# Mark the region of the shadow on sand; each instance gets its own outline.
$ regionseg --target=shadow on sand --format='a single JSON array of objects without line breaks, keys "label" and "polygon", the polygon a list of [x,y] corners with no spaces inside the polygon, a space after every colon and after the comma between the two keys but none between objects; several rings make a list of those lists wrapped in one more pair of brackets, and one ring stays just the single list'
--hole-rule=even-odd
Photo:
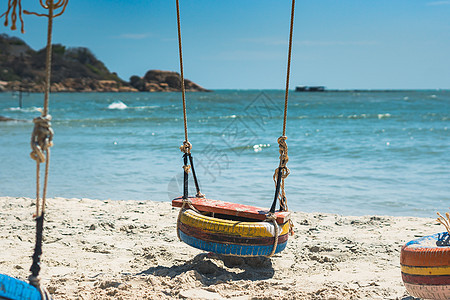
[{"label": "shadow on sand", "polygon": [[173,278],[192,270],[194,271],[194,276],[205,284],[209,285],[227,281],[246,280],[260,280],[272,278],[274,274],[274,270],[270,259],[265,257],[243,257],[226,256],[209,253],[204,253],[198,255],[192,259],[183,264],[170,267],[159,266],[150,268],[135,275],[141,275],[145,274],[157,276],[167,276]]}]

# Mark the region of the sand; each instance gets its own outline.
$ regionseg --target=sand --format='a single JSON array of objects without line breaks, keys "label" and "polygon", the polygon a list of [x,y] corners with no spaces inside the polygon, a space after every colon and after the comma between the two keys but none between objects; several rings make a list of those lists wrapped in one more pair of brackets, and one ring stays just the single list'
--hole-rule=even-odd
[{"label": "sand", "polygon": [[[335,214],[294,212],[293,217],[296,232],[283,252],[269,259],[263,258],[246,259],[220,256],[198,250],[178,241],[176,233],[176,220],[178,211],[167,202],[139,201],[105,201],[101,200],[52,198],[48,200],[42,261],[41,279],[55,299],[278,299],[408,299],[408,294],[402,284],[399,262],[401,246],[406,242],[417,237],[444,231],[443,227],[430,218],[375,216],[343,216]],[[0,197],[0,272],[24,280],[28,277],[34,243],[33,200],[26,198]]]}]

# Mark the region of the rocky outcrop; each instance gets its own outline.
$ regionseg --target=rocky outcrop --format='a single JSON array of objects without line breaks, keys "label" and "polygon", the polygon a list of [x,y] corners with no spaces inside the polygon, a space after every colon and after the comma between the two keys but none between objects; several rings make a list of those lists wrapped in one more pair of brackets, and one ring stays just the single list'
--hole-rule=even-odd
[{"label": "rocky outcrop", "polygon": [[1,116],[0,117],[0,122],[13,121],[20,121],[18,120],[14,119]]},{"label": "rocky outcrop", "polygon": [[[130,85],[140,91],[157,92],[172,91],[181,91],[181,77],[179,73],[170,71],[155,70],[151,70],[146,73],[144,77],[132,76],[130,79]],[[210,91],[187,79],[184,79],[185,90],[188,91],[205,92]]]},{"label": "rocky outcrop", "polygon": [[[69,48],[58,44],[52,46],[52,67],[51,92],[130,92],[145,91],[150,92],[181,91],[181,79],[178,73],[169,71],[151,70],[146,73],[144,77],[132,76],[129,83],[121,79],[115,72],[110,72],[103,62],[97,59],[88,48]],[[45,72],[45,58],[46,48],[35,51],[22,40],[16,37],[10,37],[5,34],[0,34],[0,91],[15,91],[44,92]],[[186,91],[208,91],[189,80],[185,80]]]},{"label": "rocky outcrop", "polygon": [[[133,87],[121,84],[113,80],[99,80],[88,78],[68,78],[63,80],[60,82],[53,82],[51,85],[51,92],[137,92],[137,90]],[[7,84],[4,88],[5,91],[19,91],[36,92],[43,93],[45,87],[43,83],[24,82],[16,81],[12,81]]]},{"label": "rocky outcrop", "polygon": [[[52,66],[51,91],[72,92],[103,91],[137,91],[129,85],[129,84],[118,77],[116,73],[110,72],[106,66],[99,60],[95,56],[89,49],[81,47],[75,48],[67,48],[62,45],[57,44],[52,46]],[[0,90],[24,90],[32,92],[43,92],[45,79],[45,62],[46,48],[36,51],[31,48],[22,40],[16,37],[10,37],[5,34],[0,34]]]}]

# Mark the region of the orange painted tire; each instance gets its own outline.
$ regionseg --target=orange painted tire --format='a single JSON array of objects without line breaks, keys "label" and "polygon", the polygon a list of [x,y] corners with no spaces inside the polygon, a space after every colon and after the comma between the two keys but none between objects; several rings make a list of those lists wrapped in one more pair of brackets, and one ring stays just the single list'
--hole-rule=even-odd
[{"label": "orange painted tire", "polygon": [[449,234],[445,232],[423,237],[409,242],[402,247],[400,259],[402,279],[407,290],[412,296],[427,299],[450,299],[450,246],[445,245],[446,241],[448,242],[450,238]]}]

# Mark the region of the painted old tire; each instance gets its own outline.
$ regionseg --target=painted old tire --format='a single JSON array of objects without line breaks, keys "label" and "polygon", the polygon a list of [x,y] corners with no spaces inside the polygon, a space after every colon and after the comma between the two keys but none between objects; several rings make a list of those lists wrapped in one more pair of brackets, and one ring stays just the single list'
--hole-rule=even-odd
[{"label": "painted old tire", "polygon": [[423,237],[409,242],[402,247],[400,259],[402,276],[404,284],[407,290],[412,296],[427,299],[450,299],[450,246],[436,246],[443,243],[441,242],[450,239],[447,232]]},{"label": "painted old tire", "polygon": [[[177,228],[180,239],[189,245],[199,249],[219,254],[251,257],[252,256],[266,256],[271,253],[274,245],[275,229],[273,222],[257,221],[236,221],[202,215],[190,209],[181,212]],[[279,253],[286,247],[289,233],[289,222],[278,225],[279,231],[278,244],[274,253]]]},{"label": "painted old tire", "polygon": [[25,282],[15,278],[6,275],[0,274],[0,299],[17,300],[41,300],[41,296],[39,290],[33,286]]}]

